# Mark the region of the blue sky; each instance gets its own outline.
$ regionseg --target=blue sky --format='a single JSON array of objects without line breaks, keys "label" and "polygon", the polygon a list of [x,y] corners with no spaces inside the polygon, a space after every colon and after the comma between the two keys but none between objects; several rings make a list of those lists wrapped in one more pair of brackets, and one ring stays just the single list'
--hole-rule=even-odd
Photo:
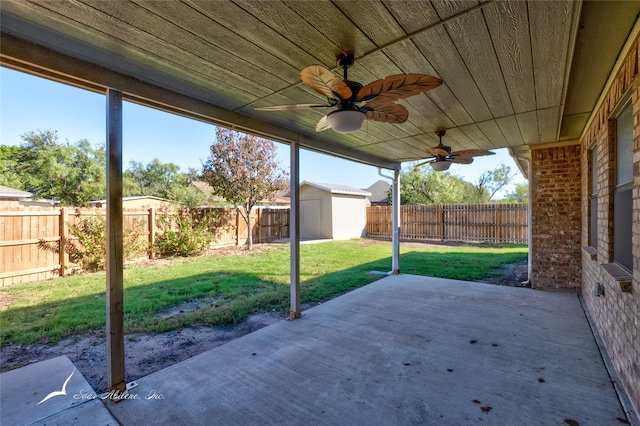
[{"label": "blue sky", "polygon": [[[22,143],[21,135],[32,130],[56,130],[61,141],[76,142],[85,138],[95,145],[105,142],[105,96],[0,67],[0,143],[6,145],[18,145]],[[184,172],[190,167],[199,169],[209,154],[209,147],[214,138],[216,128],[212,125],[166,113],[126,102],[123,111],[123,153],[125,169],[130,160],[145,164],[156,158],[165,163],[176,163]],[[380,179],[377,168],[301,149],[300,158],[300,169],[301,181],[308,180],[344,184],[359,188],[366,188]],[[518,174],[515,183],[526,182],[506,149],[496,150],[496,155],[477,158],[472,165],[452,165],[449,171],[473,183],[483,171],[492,170],[503,162]],[[289,168],[289,146],[278,142],[278,157],[283,168]],[[392,173],[382,170],[387,175]]]}]

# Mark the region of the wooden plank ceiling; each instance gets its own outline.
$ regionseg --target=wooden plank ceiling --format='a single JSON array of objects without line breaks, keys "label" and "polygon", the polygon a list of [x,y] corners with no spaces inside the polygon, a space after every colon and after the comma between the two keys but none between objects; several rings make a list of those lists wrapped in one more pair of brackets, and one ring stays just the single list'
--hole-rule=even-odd
[{"label": "wooden plank ceiling", "polygon": [[[92,66],[102,71],[132,78],[158,90],[174,92],[215,107],[226,114],[207,117],[211,122],[231,124],[287,142],[296,139],[304,146],[377,165],[387,165],[425,156],[424,148],[437,144],[436,130],[447,129],[444,142],[455,150],[476,148],[489,149],[524,146],[578,138],[640,10],[640,2],[608,2],[548,1],[366,1],[362,0],[306,1],[197,1],[3,0],[0,4],[2,65],[63,80],[71,73],[75,84],[99,91],[106,84],[87,70]],[[335,54],[344,51],[354,52],[357,61],[349,70],[349,79],[365,84],[395,73],[424,73],[443,79],[441,87],[399,102],[409,109],[409,120],[402,124],[368,122],[357,132],[343,135],[330,130],[316,134],[315,124],[328,110],[256,111],[256,107],[285,104],[318,103],[324,100],[300,81],[300,69],[315,63],[336,71]],[[188,111],[149,92],[129,94],[140,102]],[[596,68],[592,64],[594,55],[603,54]],[[69,58],[75,61],[73,66],[61,64]]]}]

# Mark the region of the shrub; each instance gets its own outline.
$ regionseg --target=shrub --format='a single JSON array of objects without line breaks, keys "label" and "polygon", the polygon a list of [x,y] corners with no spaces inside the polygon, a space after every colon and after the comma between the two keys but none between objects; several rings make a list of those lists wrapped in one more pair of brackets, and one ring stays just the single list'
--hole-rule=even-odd
[{"label": "shrub", "polygon": [[80,221],[77,225],[67,223],[70,233],[76,236],[80,243],[80,247],[70,241],[66,244],[65,249],[69,256],[70,261],[81,265],[83,269],[92,271],[105,269],[106,263],[106,222],[104,217],[100,214],[96,214]]},{"label": "shrub", "polygon": [[[70,234],[77,238],[77,242],[67,238],[63,251],[68,254],[70,261],[78,265],[82,270],[89,271],[105,270],[106,264],[106,221],[102,214],[96,214],[81,220],[76,224],[67,223]],[[123,231],[123,259],[127,260],[137,257],[147,252],[147,243],[142,239],[144,223],[136,220],[133,224],[133,228]],[[53,243],[40,240],[38,244],[41,249],[48,251],[59,252],[60,248],[60,242]],[[79,211],[75,215],[80,216]]]},{"label": "shrub", "polygon": [[155,248],[158,254],[162,256],[189,256],[199,252],[207,248],[213,239],[213,232],[217,218],[215,215],[199,213],[197,210],[186,208],[171,212],[167,209],[163,209],[161,213],[157,216],[157,226],[161,232],[156,236]]}]

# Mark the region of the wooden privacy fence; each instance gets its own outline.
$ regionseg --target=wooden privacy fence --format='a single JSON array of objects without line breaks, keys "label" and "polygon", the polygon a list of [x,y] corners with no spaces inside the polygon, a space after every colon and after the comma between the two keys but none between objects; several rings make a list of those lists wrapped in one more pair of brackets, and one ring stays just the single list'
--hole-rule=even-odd
[{"label": "wooden privacy fence", "polygon": [[[69,256],[61,250],[44,250],[39,247],[40,240],[61,247],[67,242],[78,240],[69,231],[69,225],[76,225],[86,218],[97,214],[105,215],[105,209],[88,209],[62,208],[54,209],[32,208],[23,208],[14,210],[0,210],[0,287],[18,283],[23,283],[47,279],[66,274],[74,265],[69,262]],[[252,211],[253,238],[254,244],[289,237],[289,208],[257,208]],[[246,225],[243,218],[233,209],[212,208],[201,210],[201,214],[216,214],[218,226],[212,233],[212,245],[240,245],[246,242]],[[123,230],[136,229],[152,248],[158,231],[157,222],[158,209],[153,208],[146,210],[123,210]],[[148,256],[153,257],[151,249]]]},{"label": "wooden privacy fence", "polygon": [[[417,206],[401,206],[400,221],[400,238],[404,240],[439,240],[508,243],[528,243],[528,209],[527,204],[481,204],[479,205],[439,205]],[[369,206],[367,210],[367,236],[377,238],[392,238],[392,206]]]}]

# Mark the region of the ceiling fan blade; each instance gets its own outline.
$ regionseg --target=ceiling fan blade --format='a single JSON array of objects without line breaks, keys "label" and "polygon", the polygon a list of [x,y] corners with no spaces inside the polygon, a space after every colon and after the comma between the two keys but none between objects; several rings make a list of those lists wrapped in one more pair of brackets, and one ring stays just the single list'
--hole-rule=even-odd
[{"label": "ceiling fan blade", "polygon": [[274,106],[262,107],[255,108],[256,110],[269,111],[292,110],[300,109],[317,108],[322,108],[331,107],[334,105],[322,104],[291,104],[287,105],[278,105]]},{"label": "ceiling fan blade", "polygon": [[425,92],[441,85],[442,80],[431,76],[420,74],[400,74],[389,76],[383,79],[375,81],[366,85],[359,90],[358,96],[361,101],[366,101],[371,100],[379,96],[385,96],[385,102],[390,102],[416,95],[422,92]]},{"label": "ceiling fan blade", "polygon": [[467,150],[463,150],[457,151],[451,153],[451,156],[461,156],[470,157],[479,156],[494,155],[495,153],[491,151],[478,149],[471,149]]},{"label": "ceiling fan blade", "polygon": [[340,100],[345,100],[351,98],[352,94],[351,90],[345,82],[331,71],[319,65],[312,65],[304,68],[301,72],[301,80],[318,93],[330,98],[337,98]]},{"label": "ceiling fan blade", "polygon": [[331,125],[329,123],[327,119],[327,116],[323,116],[318,122],[315,129],[317,133],[318,132],[324,131],[330,129],[331,129]]},{"label": "ceiling fan blade", "polygon": [[427,148],[425,151],[430,155],[435,157],[436,156],[442,156],[446,157],[449,156],[449,152],[446,151],[446,150],[439,147],[433,147],[431,148]]},{"label": "ceiling fan blade", "polygon": [[409,111],[404,106],[393,103],[383,103],[383,104],[374,106],[376,108],[370,108],[369,104],[362,108],[362,111],[366,113],[366,118],[374,121],[399,124],[397,123],[404,123],[408,118]]},{"label": "ceiling fan blade", "polygon": [[446,160],[449,161],[453,163],[462,164],[470,164],[474,161],[473,157],[461,156],[457,156],[449,158]]}]

